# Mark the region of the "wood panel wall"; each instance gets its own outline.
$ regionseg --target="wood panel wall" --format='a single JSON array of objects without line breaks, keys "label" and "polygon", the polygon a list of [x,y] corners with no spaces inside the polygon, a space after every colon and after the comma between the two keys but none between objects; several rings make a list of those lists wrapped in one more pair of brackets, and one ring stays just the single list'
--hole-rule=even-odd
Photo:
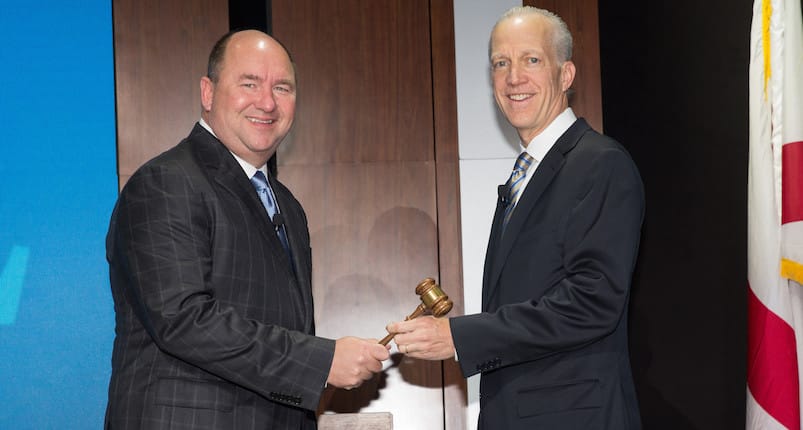
[{"label": "wood panel wall", "polygon": [[[308,212],[312,241],[314,266],[313,283],[318,334],[329,337],[348,335],[382,338],[386,323],[406,317],[420,302],[413,289],[425,277],[435,277],[456,303],[453,313],[462,313],[462,288],[459,233],[459,203],[452,1],[344,0],[326,3],[313,0],[272,0],[273,34],[288,47],[298,68],[297,122],[278,154],[279,178],[293,190]],[[392,412],[395,429],[464,428],[465,382],[453,360],[442,363],[413,360],[396,353],[386,371],[369,383],[352,391],[328,390],[319,412]]]},{"label": "wood panel wall", "polygon": [[149,159],[175,145],[187,135],[201,114],[200,95],[200,78],[205,75],[208,55],[215,41],[228,31],[228,2],[219,0],[175,1],[145,0],[114,0],[112,4],[114,25],[115,72],[119,188],[121,188],[136,169]]},{"label": "wood panel wall", "polygon": [[570,104],[577,115],[584,117],[595,130],[602,132],[603,128],[600,57],[599,45],[598,0],[524,0],[523,4],[549,10],[560,16],[566,23],[573,37],[573,61],[576,65],[577,73],[572,87],[574,91],[570,96]]},{"label": "wood panel wall", "polygon": [[[455,52],[454,11],[452,0],[430,0],[430,32],[432,52],[432,78],[433,92],[437,206],[438,214],[438,253],[440,282],[454,301],[453,315],[464,315],[464,301],[460,210],[459,162]],[[467,385],[458,364],[452,360],[442,361],[444,400],[445,430],[466,429]]]},{"label": "wood panel wall", "polygon": [[[280,179],[291,187],[308,212],[312,237],[316,315],[319,335],[335,337],[345,335],[382,338],[387,322],[403,319],[419,304],[413,288],[423,277],[434,276],[455,302],[453,314],[463,313],[461,266],[453,16],[451,0],[379,1],[342,0],[335,2],[287,0],[270,2],[273,34],[289,47],[300,72],[297,123],[278,153]],[[199,81],[205,72],[208,53],[215,41],[230,28],[227,0],[183,2],[113,0],[120,188],[142,163],[180,142],[200,116]],[[395,355],[386,372],[356,391],[328,390],[321,405],[321,412],[392,411],[395,429],[465,428],[466,388],[456,362],[420,362]]]}]

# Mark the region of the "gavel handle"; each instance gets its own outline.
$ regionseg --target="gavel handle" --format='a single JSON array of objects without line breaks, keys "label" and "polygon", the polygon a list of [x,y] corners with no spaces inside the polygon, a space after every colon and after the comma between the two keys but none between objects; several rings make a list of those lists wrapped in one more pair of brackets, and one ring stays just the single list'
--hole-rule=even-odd
[{"label": "gavel handle", "polygon": [[[414,312],[405,318],[405,322],[406,321],[416,318],[421,315],[425,312],[425,308],[423,303],[416,308]],[[379,344],[383,345],[387,345],[395,336],[395,334],[389,334],[379,341]]]}]

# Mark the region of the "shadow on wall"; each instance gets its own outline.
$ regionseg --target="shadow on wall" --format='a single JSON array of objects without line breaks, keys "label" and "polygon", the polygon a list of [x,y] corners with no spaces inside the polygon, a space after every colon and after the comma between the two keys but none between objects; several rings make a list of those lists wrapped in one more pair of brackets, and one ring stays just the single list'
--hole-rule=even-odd
[{"label": "shadow on wall", "polygon": [[[437,246],[420,246],[416,241],[437,245],[437,233],[434,220],[424,211],[409,207],[395,207],[380,214],[363,238],[359,226],[349,225],[331,226],[313,233],[312,242],[315,255],[325,259],[325,264],[319,265],[317,260],[313,261],[313,277],[324,283],[323,291],[317,290],[315,296],[318,335],[337,339],[345,335],[379,339],[386,334],[384,327],[390,322],[402,320],[418,306],[420,299],[414,291],[421,279],[428,277],[437,278]],[[364,410],[380,399],[383,405],[393,400],[401,401],[406,392],[415,394],[417,388],[441,388],[440,363],[409,359],[395,352],[383,371],[353,390],[328,389],[324,392],[318,412],[353,413]],[[328,272],[318,274],[319,267]]]}]

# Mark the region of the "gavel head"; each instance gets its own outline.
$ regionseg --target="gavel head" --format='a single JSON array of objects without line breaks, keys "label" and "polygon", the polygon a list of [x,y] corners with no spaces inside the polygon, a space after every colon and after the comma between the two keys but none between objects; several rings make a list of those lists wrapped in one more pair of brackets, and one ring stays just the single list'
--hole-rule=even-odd
[{"label": "gavel head", "polygon": [[415,290],[416,294],[419,295],[424,306],[433,316],[438,317],[446,315],[453,308],[453,303],[436,282],[431,278],[426,278],[418,284]]}]

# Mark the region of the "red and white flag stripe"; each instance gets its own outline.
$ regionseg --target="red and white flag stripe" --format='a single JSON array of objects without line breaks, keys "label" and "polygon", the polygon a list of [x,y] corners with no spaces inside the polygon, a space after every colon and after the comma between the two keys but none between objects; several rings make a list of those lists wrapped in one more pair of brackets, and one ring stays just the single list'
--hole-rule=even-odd
[{"label": "red and white flag stripe", "polygon": [[803,211],[803,23],[800,0],[756,0],[754,4],[750,51],[750,144],[748,196],[748,322],[747,429],[801,429],[801,400],[803,345]]}]

